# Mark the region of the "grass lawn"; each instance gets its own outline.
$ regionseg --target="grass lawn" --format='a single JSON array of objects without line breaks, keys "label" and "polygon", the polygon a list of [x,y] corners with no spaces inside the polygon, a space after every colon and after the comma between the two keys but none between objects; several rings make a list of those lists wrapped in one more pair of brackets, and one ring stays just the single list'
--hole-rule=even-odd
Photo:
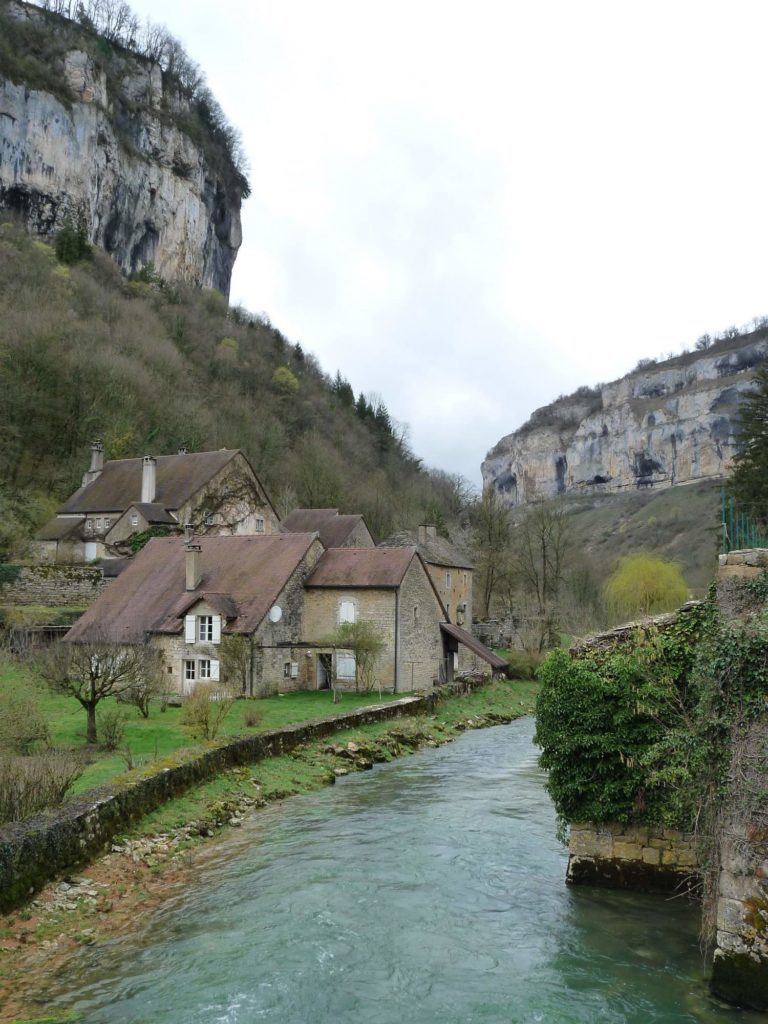
[{"label": "grass lawn", "polygon": [[[344,693],[339,703],[333,705],[331,691],[307,691],[260,699],[236,701],[223,724],[220,735],[227,736],[256,733],[307,720],[327,717],[379,701],[378,692],[367,694]],[[53,694],[24,666],[7,657],[0,660],[0,702],[5,688],[19,689],[34,695],[49,724],[52,742],[56,745],[77,748],[85,748],[85,712],[74,698]],[[182,708],[168,708],[162,713],[158,704],[151,707],[149,719],[142,719],[134,707],[118,703],[112,698],[106,698],[98,708],[122,707],[126,722],[122,746],[129,748],[135,764],[147,764],[156,758],[166,756],[183,747],[196,745],[181,724]],[[108,781],[127,770],[126,760],[118,753],[95,750],[93,754],[94,759],[85,769],[73,788],[76,793]],[[244,718],[247,712],[256,712],[261,715],[260,723],[251,727],[245,725]],[[392,700],[404,695],[383,694],[382,701]]]}]

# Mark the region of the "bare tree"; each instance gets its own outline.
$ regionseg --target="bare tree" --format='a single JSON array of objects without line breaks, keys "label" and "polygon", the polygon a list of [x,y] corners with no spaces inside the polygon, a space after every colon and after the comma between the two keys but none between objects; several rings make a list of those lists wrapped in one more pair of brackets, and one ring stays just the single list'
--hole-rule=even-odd
[{"label": "bare tree", "polygon": [[495,488],[486,486],[477,509],[474,543],[477,574],[479,589],[481,617],[487,618],[506,569],[508,563],[511,534],[508,512]]},{"label": "bare tree", "polygon": [[41,652],[36,661],[37,670],[49,687],[55,691],[75,698],[85,710],[87,718],[86,740],[90,744],[97,743],[97,727],[96,710],[99,703],[106,697],[125,694],[134,686],[139,685],[143,677],[156,671],[157,651],[142,644],[122,645],[106,640],[97,640],[83,643],[62,641]]},{"label": "bare tree", "polygon": [[245,695],[252,694],[253,654],[253,637],[240,634],[228,634],[222,636],[219,651],[223,680],[233,692]]},{"label": "bare tree", "polygon": [[543,650],[555,631],[554,612],[564,576],[569,543],[569,522],[564,505],[558,501],[531,505],[515,530],[511,562],[512,570],[535,601],[536,613],[540,623],[539,652]]}]

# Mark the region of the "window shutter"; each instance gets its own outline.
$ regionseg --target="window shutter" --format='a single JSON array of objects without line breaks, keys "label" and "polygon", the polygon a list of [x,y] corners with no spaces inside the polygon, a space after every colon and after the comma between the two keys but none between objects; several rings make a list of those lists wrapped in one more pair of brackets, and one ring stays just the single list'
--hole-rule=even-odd
[{"label": "window shutter", "polygon": [[210,663],[210,679],[219,681],[220,677],[220,663],[218,660],[212,659]]},{"label": "window shutter", "polygon": [[217,644],[221,642],[221,616],[215,614],[212,618],[212,643]]},{"label": "window shutter", "polygon": [[193,615],[185,615],[185,642],[190,643],[194,643],[196,638],[196,617]]}]

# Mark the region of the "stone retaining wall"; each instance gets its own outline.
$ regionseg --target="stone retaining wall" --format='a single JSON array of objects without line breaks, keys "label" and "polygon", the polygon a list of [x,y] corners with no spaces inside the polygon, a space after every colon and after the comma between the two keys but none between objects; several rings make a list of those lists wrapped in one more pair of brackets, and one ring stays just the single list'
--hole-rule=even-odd
[{"label": "stone retaining wall", "polygon": [[588,884],[658,893],[683,892],[690,890],[698,882],[698,862],[691,835],[676,830],[635,825],[576,823],[571,825],[567,879],[570,884]]},{"label": "stone retaining wall", "polygon": [[718,996],[740,1005],[762,1010],[768,1009],[768,836],[744,831],[742,835],[726,834],[721,841],[721,867],[718,884],[717,915],[717,937],[712,969],[711,988]]},{"label": "stone retaining wall", "polygon": [[26,605],[65,606],[85,607],[93,603],[110,581],[105,577],[101,567],[89,565],[71,565],[43,564],[39,565],[0,565],[0,605]]},{"label": "stone retaining wall", "polygon": [[6,911],[25,902],[34,891],[61,873],[86,863],[105,848],[112,838],[138,819],[172,797],[230,767],[251,763],[287,752],[308,741],[328,736],[340,730],[425,712],[431,706],[428,697],[410,697],[384,704],[371,706],[324,719],[288,726],[277,730],[224,742],[201,753],[182,753],[172,766],[159,769],[143,778],[123,784],[99,787],[55,809],[0,828],[0,910]]}]

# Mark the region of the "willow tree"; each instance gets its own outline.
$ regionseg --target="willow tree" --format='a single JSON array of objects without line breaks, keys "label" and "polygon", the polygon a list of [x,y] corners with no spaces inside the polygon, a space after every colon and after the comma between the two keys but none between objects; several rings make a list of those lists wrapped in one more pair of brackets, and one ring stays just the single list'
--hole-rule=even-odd
[{"label": "willow tree", "polygon": [[623,558],[605,585],[605,596],[608,607],[618,617],[646,616],[673,610],[685,602],[688,595],[688,588],[677,563],[644,553],[637,553]]}]

